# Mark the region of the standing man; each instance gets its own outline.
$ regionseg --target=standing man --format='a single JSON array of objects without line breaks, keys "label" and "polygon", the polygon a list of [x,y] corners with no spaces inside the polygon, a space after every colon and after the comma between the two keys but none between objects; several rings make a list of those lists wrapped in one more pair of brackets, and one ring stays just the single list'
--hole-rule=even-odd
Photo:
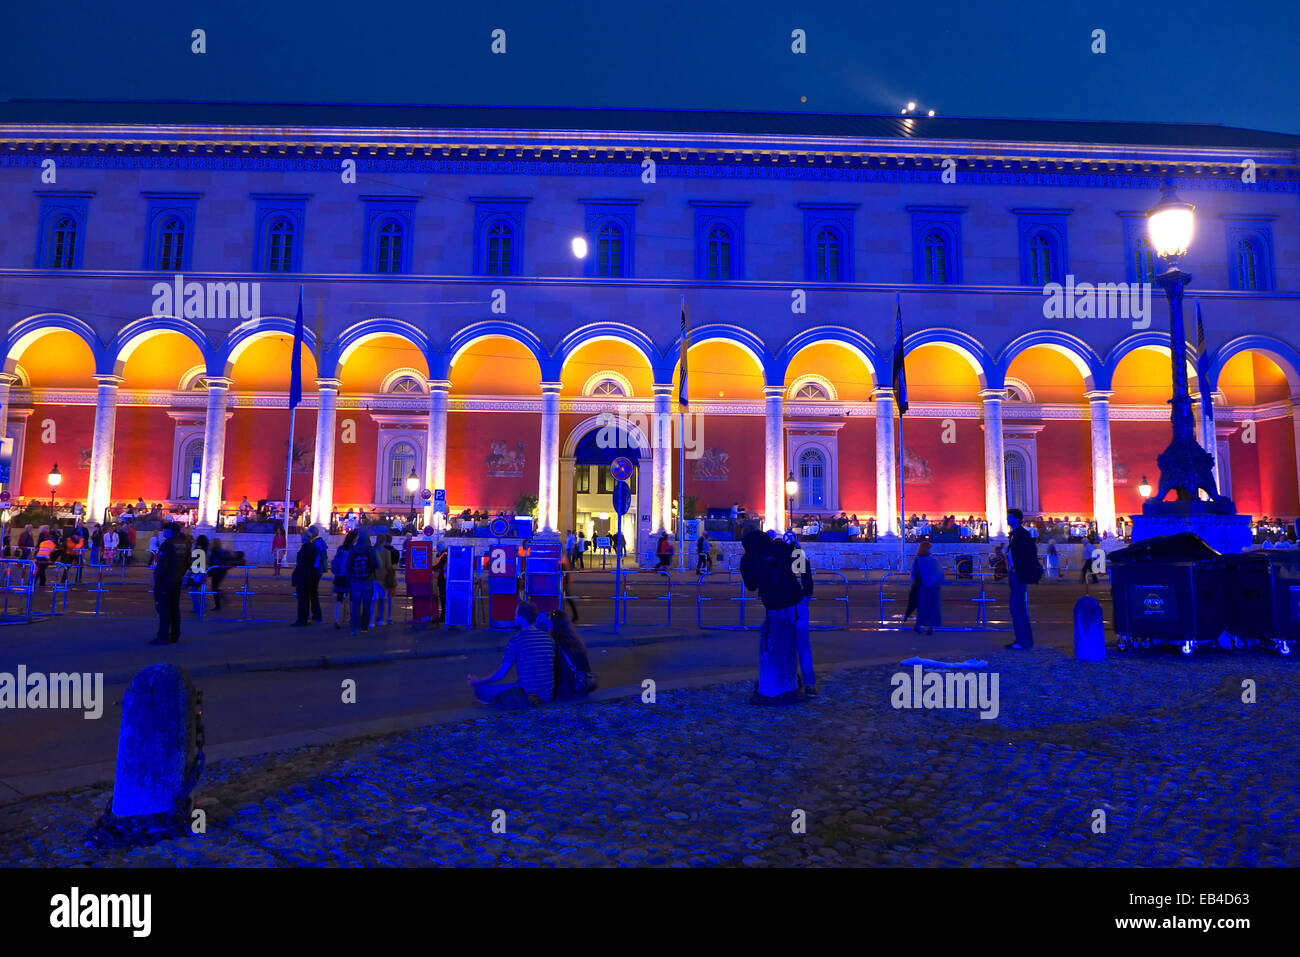
[{"label": "standing man", "polygon": [[1023,524],[1023,512],[1018,509],[1009,509],[1008,514],[1008,523],[1011,529],[1009,553],[1010,563],[1009,585],[1010,591],[1010,609],[1016,640],[1005,647],[1011,650],[1028,650],[1034,645],[1027,603],[1029,585],[1038,582],[1042,576],[1042,569],[1038,561],[1036,543]]},{"label": "standing man", "polygon": [[301,536],[301,545],[297,552],[293,571],[291,577],[291,584],[296,591],[297,603],[297,617],[292,626],[303,627],[308,624],[308,615],[314,598],[315,610],[319,613],[318,579],[315,572],[315,563],[319,554],[314,544],[310,533],[304,532]]},{"label": "standing man", "polygon": [[576,538],[572,530],[568,530],[566,534],[565,545],[565,557],[567,564],[572,565],[574,558],[574,552],[576,548]]},{"label": "standing man", "polygon": [[164,527],[154,567],[154,594],[159,623],[157,635],[149,644],[178,643],[180,634],[180,596],[183,578],[190,565],[186,539],[178,535],[179,527],[176,522],[168,522]]}]

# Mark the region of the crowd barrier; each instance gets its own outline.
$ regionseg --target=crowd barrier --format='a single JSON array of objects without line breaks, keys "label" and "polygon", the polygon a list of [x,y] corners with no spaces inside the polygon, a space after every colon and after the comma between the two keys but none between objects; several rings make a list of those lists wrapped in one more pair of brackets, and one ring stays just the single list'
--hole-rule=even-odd
[{"label": "crowd barrier", "polygon": [[[34,562],[26,559],[1,559],[0,563],[3,579],[0,588],[3,592],[3,612],[0,616],[0,621],[9,622],[31,622],[36,570]],[[22,606],[21,617],[12,617],[18,613],[10,611],[11,601],[21,600]]]}]

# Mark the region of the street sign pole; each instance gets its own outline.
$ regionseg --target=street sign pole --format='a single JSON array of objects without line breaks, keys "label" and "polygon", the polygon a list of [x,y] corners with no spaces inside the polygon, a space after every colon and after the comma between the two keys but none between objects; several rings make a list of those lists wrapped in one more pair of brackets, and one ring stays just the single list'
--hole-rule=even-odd
[{"label": "street sign pole", "polygon": [[615,541],[615,573],[614,630],[616,635],[619,630],[621,607],[621,558],[619,550],[619,546],[622,541],[622,512],[617,512],[616,529],[617,537]]}]

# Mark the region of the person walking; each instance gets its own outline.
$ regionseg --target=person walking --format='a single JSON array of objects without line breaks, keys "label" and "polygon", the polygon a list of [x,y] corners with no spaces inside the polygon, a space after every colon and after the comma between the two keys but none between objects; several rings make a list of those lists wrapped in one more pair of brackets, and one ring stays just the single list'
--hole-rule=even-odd
[{"label": "person walking", "polygon": [[440,622],[445,621],[446,615],[447,571],[449,560],[449,553],[447,543],[440,543],[437,554],[432,565],[432,570],[438,594],[438,609],[435,621]]},{"label": "person walking", "polygon": [[1038,582],[1042,576],[1042,569],[1038,560],[1036,543],[1023,526],[1023,512],[1019,509],[1009,509],[1008,514],[1008,523],[1010,527],[1010,609],[1016,640],[1005,647],[1011,650],[1027,650],[1033,647],[1032,628],[1028,608],[1028,586]]},{"label": "person walking", "polygon": [[121,537],[113,526],[109,526],[103,534],[102,546],[103,548],[103,564],[111,566],[116,563],[118,550],[121,544]]},{"label": "person walking", "polygon": [[208,573],[211,583],[215,609],[221,609],[221,586],[234,563],[234,557],[232,553],[224,548],[220,539],[214,539],[212,543]]},{"label": "person walking", "polygon": [[25,527],[18,540],[19,552],[19,558],[27,560],[32,560],[36,545],[36,539],[34,534],[32,525],[28,524]]},{"label": "person walking", "polygon": [[575,555],[574,568],[580,570],[584,570],[584,556],[588,543],[586,539],[584,530],[579,530],[575,547]]},{"label": "person walking", "polygon": [[317,588],[319,579],[316,573],[316,564],[319,557],[319,552],[309,531],[301,534],[301,545],[297,552],[291,579],[291,583],[295,590],[297,599],[297,616],[292,625],[296,627],[304,627],[308,625],[308,615],[314,603],[317,614],[320,610]]},{"label": "person walking", "polygon": [[349,531],[340,547],[336,552],[330,566],[333,576],[333,587],[335,602],[335,630],[341,630],[340,617],[341,611],[345,611],[350,595],[348,576],[352,549],[357,539],[357,532]]},{"label": "person walking", "polygon": [[1007,557],[1002,544],[998,543],[989,559],[989,565],[993,572],[995,582],[1007,578],[1009,571]]},{"label": "person walking", "polygon": [[315,526],[310,526],[307,530],[313,550],[313,564],[312,569],[315,582],[310,598],[311,619],[314,624],[323,622],[323,617],[319,594],[319,583],[329,569],[328,554],[328,547],[320,534],[320,530]]},{"label": "person walking", "polygon": [[179,526],[172,521],[163,526],[160,545],[154,566],[153,587],[155,604],[159,621],[157,635],[149,644],[165,644],[178,642],[180,635],[180,595],[186,573],[189,567],[189,557],[186,539],[179,534]]},{"label": "person walking", "polygon": [[384,625],[386,620],[391,623],[391,611],[389,618],[385,619],[386,597],[385,584],[389,575],[393,571],[391,555],[386,546],[385,534],[381,534],[377,536],[373,551],[372,592],[372,599],[374,603],[374,623],[376,627]]},{"label": "person walking", "polygon": [[276,577],[280,576],[281,567],[287,556],[287,540],[283,526],[277,526],[273,535],[272,550],[273,573]]},{"label": "person walking", "polygon": [[568,530],[566,533],[564,552],[567,562],[571,565],[573,561],[573,556],[577,540],[573,530]]},{"label": "person walking", "polygon": [[43,586],[47,585],[46,574],[49,566],[54,559],[54,555],[58,544],[50,533],[43,529],[39,534],[35,552],[35,560],[37,572],[37,584]]},{"label": "person walking", "polygon": [[708,573],[711,569],[711,560],[710,541],[705,533],[702,531],[697,539],[696,547],[697,553],[697,561],[696,574]]},{"label": "person walking", "polygon": [[356,541],[349,553],[348,570],[348,580],[350,589],[352,630],[353,635],[370,630],[370,618],[373,595],[373,574],[376,563],[374,549],[370,541],[368,533],[363,528],[357,535]]},{"label": "person walking", "polygon": [[924,539],[918,547],[917,554],[913,564],[912,575],[916,592],[916,622],[913,629],[919,633],[923,628],[926,634],[933,634],[934,628],[941,625],[941,587],[944,580],[944,574],[937,558],[933,555],[930,541]]},{"label": "person walking", "polygon": [[674,551],[673,544],[669,539],[666,533],[661,533],[656,549],[658,561],[654,570],[667,570],[670,566]]},{"label": "person walking", "polygon": [[758,592],[766,613],[760,633],[760,666],[756,690],[751,700],[756,704],[786,704],[798,701],[797,648],[796,626],[799,603],[804,596],[800,581],[794,572],[791,547],[772,531],[770,535],[752,527],[742,538],[744,554],[739,567],[746,590]]}]

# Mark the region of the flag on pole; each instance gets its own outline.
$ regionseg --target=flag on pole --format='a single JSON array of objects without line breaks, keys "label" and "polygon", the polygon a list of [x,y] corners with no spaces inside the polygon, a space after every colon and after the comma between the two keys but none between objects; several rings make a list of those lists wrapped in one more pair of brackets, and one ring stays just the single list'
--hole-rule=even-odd
[{"label": "flag on pole", "polygon": [[682,341],[680,363],[680,379],[678,401],[680,408],[684,410],[689,407],[688,380],[688,353],[690,345],[689,334],[689,325],[686,305],[684,296],[681,296],[681,337]]},{"label": "flag on pole", "polygon": [[1196,303],[1197,345],[1197,356],[1196,367],[1202,407],[1202,416],[1212,417],[1212,395],[1209,390],[1209,357],[1206,347],[1201,308],[1199,298]]},{"label": "flag on pole", "polygon": [[907,386],[905,375],[903,337],[901,318],[901,305],[896,293],[896,334],[894,348],[892,379],[892,386],[895,394],[899,415],[905,414],[908,410]]},{"label": "flag on pole", "polygon": [[295,322],[293,346],[291,356],[291,378],[289,396],[289,407],[291,411],[302,401],[302,384],[301,349],[304,338],[303,289],[301,285]]}]

